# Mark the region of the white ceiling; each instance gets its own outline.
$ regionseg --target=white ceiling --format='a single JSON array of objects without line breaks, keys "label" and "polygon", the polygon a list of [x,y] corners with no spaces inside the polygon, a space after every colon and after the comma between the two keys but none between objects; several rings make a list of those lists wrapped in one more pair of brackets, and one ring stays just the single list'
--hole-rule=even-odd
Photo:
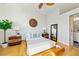
[{"label": "white ceiling", "polygon": [[38,11],[42,13],[47,14],[53,13],[56,9],[59,9],[59,13],[61,14],[76,8],[79,7],[79,3],[55,3],[55,5],[51,6],[47,6],[45,3],[41,9],[38,8],[39,3],[3,3],[5,4],[1,3],[0,2],[0,7],[11,7],[18,8],[22,8],[26,10],[33,10]]},{"label": "white ceiling", "polygon": [[48,6],[44,5],[42,8],[43,9],[39,9],[43,11],[41,12],[47,12],[45,13],[49,14],[53,12],[55,11],[53,10],[59,9],[59,13],[62,14],[71,10],[79,7],[79,3],[54,3],[56,4],[52,6]]},{"label": "white ceiling", "polygon": [[79,7],[79,3],[61,3],[59,4],[60,14],[61,14],[71,10]]}]

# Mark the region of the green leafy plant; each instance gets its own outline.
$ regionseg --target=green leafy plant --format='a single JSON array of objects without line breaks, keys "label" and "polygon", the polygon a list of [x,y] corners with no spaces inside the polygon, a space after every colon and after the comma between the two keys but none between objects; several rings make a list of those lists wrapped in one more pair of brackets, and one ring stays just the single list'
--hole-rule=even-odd
[{"label": "green leafy plant", "polygon": [[7,29],[11,29],[12,27],[12,21],[10,21],[7,19],[3,20],[0,20],[0,29],[3,29],[4,31],[4,43],[6,43],[6,31]]}]

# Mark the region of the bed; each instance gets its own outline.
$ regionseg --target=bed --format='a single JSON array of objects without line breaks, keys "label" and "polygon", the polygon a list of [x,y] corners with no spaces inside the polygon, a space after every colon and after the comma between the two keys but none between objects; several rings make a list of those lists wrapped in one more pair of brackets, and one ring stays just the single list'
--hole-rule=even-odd
[{"label": "bed", "polygon": [[29,55],[33,55],[43,51],[55,46],[55,42],[50,40],[51,39],[47,39],[42,37],[37,37],[39,38],[28,38],[27,43],[27,54]]}]

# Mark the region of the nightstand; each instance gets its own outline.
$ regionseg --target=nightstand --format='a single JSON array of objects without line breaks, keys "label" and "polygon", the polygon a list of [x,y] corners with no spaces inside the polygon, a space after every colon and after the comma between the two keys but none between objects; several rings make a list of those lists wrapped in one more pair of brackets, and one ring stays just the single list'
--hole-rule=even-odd
[{"label": "nightstand", "polygon": [[42,37],[47,38],[49,38],[49,34],[45,33],[46,34],[42,34]]},{"label": "nightstand", "polygon": [[21,36],[10,36],[8,41],[8,45],[11,46],[17,45],[21,44],[22,38]]}]

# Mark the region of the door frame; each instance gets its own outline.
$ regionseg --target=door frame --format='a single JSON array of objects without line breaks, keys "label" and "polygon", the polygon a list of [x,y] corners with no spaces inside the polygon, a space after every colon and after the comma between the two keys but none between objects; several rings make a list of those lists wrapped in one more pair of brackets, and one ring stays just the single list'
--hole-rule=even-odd
[{"label": "door frame", "polygon": [[[74,15],[79,14],[79,13],[76,13],[69,16],[69,45],[70,47],[73,47],[73,42],[74,40],[73,40],[74,39],[74,36],[73,36],[73,30],[71,30],[71,26],[70,25],[71,23],[70,23],[71,20],[74,21],[73,17],[74,18]],[[74,25],[73,25],[73,28],[74,28]],[[72,39],[71,39],[72,36]],[[73,24],[75,24],[73,23]],[[71,33],[72,32],[72,34]]]},{"label": "door frame", "polygon": [[69,18],[69,46],[72,47],[73,47],[73,25],[74,19],[74,15],[70,15]]}]

